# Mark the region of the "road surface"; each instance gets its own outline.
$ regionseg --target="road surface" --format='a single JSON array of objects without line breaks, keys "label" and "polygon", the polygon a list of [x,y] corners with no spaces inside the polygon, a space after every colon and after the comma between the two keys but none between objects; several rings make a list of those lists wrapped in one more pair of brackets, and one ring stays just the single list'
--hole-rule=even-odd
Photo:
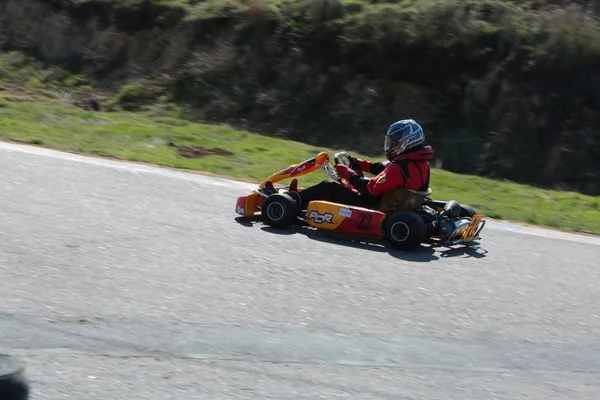
[{"label": "road surface", "polygon": [[354,243],[300,229],[280,234],[259,224],[239,223],[234,213],[235,197],[247,192],[252,185],[196,174],[55,152],[47,149],[3,143],[0,148],[0,350],[24,360],[32,386],[32,399],[338,399],[598,399],[600,383],[600,239],[495,222],[486,226],[480,248],[468,251],[426,247],[415,253],[391,252],[377,245]]}]

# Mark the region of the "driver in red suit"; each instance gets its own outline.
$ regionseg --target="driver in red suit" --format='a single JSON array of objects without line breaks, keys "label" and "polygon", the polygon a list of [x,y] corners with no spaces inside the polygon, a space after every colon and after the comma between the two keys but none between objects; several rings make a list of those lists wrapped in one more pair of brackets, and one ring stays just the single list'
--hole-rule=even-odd
[{"label": "driver in red suit", "polygon": [[[350,157],[350,167],[338,164],[335,167],[339,176],[349,182],[355,189],[351,189],[335,181],[325,181],[296,193],[297,181],[293,180],[289,192],[304,206],[314,200],[324,200],[368,208],[375,208],[379,203],[383,194],[398,187],[403,187],[419,191],[428,190],[430,178],[430,167],[429,162],[434,156],[432,147],[425,145],[425,137],[422,127],[412,119],[397,121],[389,127],[385,137],[385,153],[388,163],[374,162]],[[376,176],[369,179],[355,173],[357,169]],[[273,184],[268,182],[267,189]]]}]

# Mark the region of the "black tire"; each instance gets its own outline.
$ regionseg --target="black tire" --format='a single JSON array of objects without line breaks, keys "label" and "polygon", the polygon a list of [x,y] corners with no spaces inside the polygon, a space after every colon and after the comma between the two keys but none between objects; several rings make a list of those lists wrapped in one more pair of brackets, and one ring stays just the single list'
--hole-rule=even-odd
[{"label": "black tire", "polygon": [[410,212],[400,212],[393,215],[387,219],[384,225],[384,233],[389,244],[392,248],[400,250],[412,250],[418,247],[427,237],[427,227],[425,222],[422,217],[417,214]]},{"label": "black tire", "polygon": [[28,400],[30,388],[29,385],[29,381],[25,375],[23,365],[15,359],[9,356],[0,353],[0,399],[7,400]]},{"label": "black tire", "polygon": [[476,216],[476,211],[473,207],[466,205],[461,205],[461,209],[460,216],[461,218],[466,217],[472,218],[475,214]]},{"label": "black tire", "polygon": [[293,198],[286,194],[274,194],[266,198],[262,206],[261,213],[263,217],[263,221],[268,225],[272,227],[281,229],[294,224],[297,218],[297,205]]}]

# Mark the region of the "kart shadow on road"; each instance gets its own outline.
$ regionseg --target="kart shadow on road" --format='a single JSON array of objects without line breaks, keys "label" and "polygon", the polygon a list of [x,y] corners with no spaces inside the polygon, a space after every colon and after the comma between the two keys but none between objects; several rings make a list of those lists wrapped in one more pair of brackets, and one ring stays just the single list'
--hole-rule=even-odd
[{"label": "kart shadow on road", "polygon": [[278,229],[270,227],[262,223],[261,217],[252,217],[248,218],[242,217],[238,217],[234,219],[241,225],[247,227],[254,227],[254,225],[260,226],[262,230],[280,235],[294,235],[298,233],[300,226],[295,226],[284,229]]},{"label": "kart shadow on road", "polygon": [[238,217],[235,221],[244,226],[251,227],[257,224],[264,231],[280,235],[289,235],[302,234],[310,239],[328,243],[384,253],[386,253],[398,259],[414,262],[428,262],[444,258],[460,257],[465,258],[473,257],[476,258],[485,258],[488,251],[475,246],[469,247],[448,247],[425,243],[415,250],[411,251],[401,251],[388,248],[382,242],[375,239],[365,238],[359,238],[338,233],[319,230],[304,226],[295,226],[284,229],[276,229],[262,224],[260,217],[247,219],[249,218]]},{"label": "kart shadow on road", "polygon": [[391,249],[387,247],[379,241],[367,238],[357,238],[325,231],[315,230],[308,228],[299,228],[303,230],[302,233],[310,239],[328,243],[384,253],[387,253],[393,257],[401,260],[415,262],[428,262],[440,259],[435,253],[435,249],[426,246],[422,246],[413,251],[402,251]]},{"label": "kart shadow on road", "polygon": [[442,258],[458,257],[467,258],[478,258],[476,259],[485,258],[487,255],[488,251],[480,247],[476,246],[458,246],[460,247],[449,248],[439,253]]},{"label": "kart shadow on road", "polygon": [[235,221],[239,224],[246,227],[253,227],[256,223],[260,223],[261,220],[259,216],[249,217],[248,217],[239,216],[235,218]]}]

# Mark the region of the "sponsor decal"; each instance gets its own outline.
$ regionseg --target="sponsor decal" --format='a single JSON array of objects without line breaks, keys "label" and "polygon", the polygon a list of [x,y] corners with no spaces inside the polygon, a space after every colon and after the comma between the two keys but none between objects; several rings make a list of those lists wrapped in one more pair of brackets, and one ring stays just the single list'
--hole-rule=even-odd
[{"label": "sponsor decal", "polygon": [[316,224],[321,224],[325,222],[328,223],[332,223],[333,216],[334,215],[330,213],[320,214],[316,211],[312,210],[309,214],[308,218],[309,220],[313,220]]},{"label": "sponsor decal", "polygon": [[295,168],[291,173],[291,175],[294,175],[300,173],[305,170],[310,166],[311,167],[315,165],[311,163],[303,163],[303,164]]},{"label": "sponsor decal", "polygon": [[339,215],[346,217],[348,217],[348,218],[352,216],[352,210],[348,209],[341,208],[339,211]]},{"label": "sponsor decal", "polygon": [[245,209],[243,207],[237,206],[236,211],[239,214],[244,215],[245,213]]},{"label": "sponsor decal", "polygon": [[358,229],[365,230],[370,230],[371,228],[372,218],[372,214],[364,212],[360,212],[359,216],[360,220],[359,224],[357,226]]},{"label": "sponsor decal", "polygon": [[386,176],[385,175],[381,176],[377,181],[376,184],[382,184],[386,182]]}]

